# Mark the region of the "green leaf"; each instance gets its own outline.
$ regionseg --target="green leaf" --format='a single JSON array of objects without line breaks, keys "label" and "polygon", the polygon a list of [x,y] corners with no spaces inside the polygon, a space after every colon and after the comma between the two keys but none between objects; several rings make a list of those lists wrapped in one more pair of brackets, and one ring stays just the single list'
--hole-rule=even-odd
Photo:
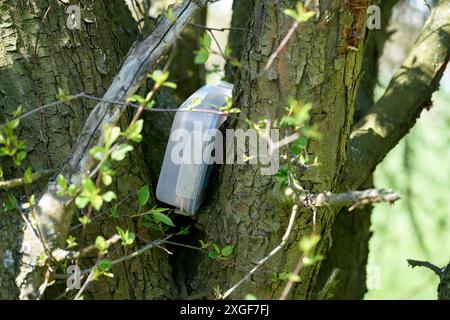
[{"label": "green leaf", "polygon": [[102,128],[103,128],[104,142],[106,150],[107,148],[108,150],[111,146],[117,139],[120,135],[121,131],[119,127],[116,126],[112,127],[112,126],[108,124],[104,124]]},{"label": "green leaf", "polygon": [[132,151],[134,149],[133,146],[126,144],[119,144],[116,149],[112,152],[111,157],[112,159],[116,161],[120,161],[124,160],[128,152]]},{"label": "green leaf", "polygon": [[23,150],[22,150],[18,152],[17,152],[14,158],[14,162],[16,166],[20,166],[23,161],[26,157],[27,156],[27,152]]},{"label": "green leaf", "polygon": [[83,216],[78,219],[79,220],[81,224],[86,225],[90,223],[91,221],[87,216]]},{"label": "green leaf", "polygon": [[102,271],[106,271],[110,270],[111,266],[111,261],[108,259],[103,259],[98,262],[98,266]]},{"label": "green leaf", "polygon": [[58,185],[60,189],[65,190],[67,189],[67,183],[65,177],[61,174],[60,173],[57,177],[57,181],[56,179],[57,185]]},{"label": "green leaf", "polygon": [[80,209],[82,209],[86,207],[86,206],[89,202],[90,201],[89,198],[85,197],[80,195],[81,196],[76,197],[75,202],[76,206]]},{"label": "green leaf", "polygon": [[299,282],[301,281],[301,277],[299,275],[293,274],[289,274],[289,280],[291,280],[293,282]]},{"label": "green leaf", "polygon": [[29,167],[25,170],[23,178],[23,182],[26,184],[28,184],[32,183],[32,171],[31,167]]},{"label": "green leaf", "polygon": [[77,246],[78,245],[76,241],[76,238],[73,236],[71,235],[70,234],[66,240],[68,250],[69,249],[71,249]]},{"label": "green leaf", "polygon": [[98,211],[101,207],[103,203],[103,199],[100,195],[96,195],[91,197],[90,202],[94,209]]},{"label": "green leaf", "polygon": [[300,250],[304,253],[305,256],[309,256],[312,251],[313,251],[320,240],[320,235],[314,234],[313,234],[309,236],[305,236],[300,240],[299,245]]},{"label": "green leaf", "polygon": [[278,274],[278,279],[283,280],[285,280],[289,278],[289,273],[285,271],[283,271]]},{"label": "green leaf", "polygon": [[111,185],[112,181],[112,177],[110,175],[104,174],[103,174],[101,178],[102,179],[102,183],[106,186],[107,186]]},{"label": "green leaf", "polygon": [[306,149],[308,143],[308,139],[306,137],[302,136],[290,144],[290,150],[293,154],[297,155],[300,154],[301,151]]},{"label": "green leaf", "polygon": [[208,252],[208,256],[212,259],[217,259],[219,257],[219,253],[218,253],[214,250],[212,250]]},{"label": "green leaf", "polygon": [[118,219],[119,218],[119,214],[118,211],[117,206],[114,206],[111,210],[111,217],[116,218],[114,219]]},{"label": "green leaf", "polygon": [[203,49],[199,49],[201,50],[196,51],[196,55],[194,61],[194,63],[199,65],[203,64],[208,60],[209,56],[209,52]]},{"label": "green leaf", "polygon": [[201,103],[202,99],[200,97],[196,97],[194,98],[193,98],[191,103],[190,108],[193,108],[197,106]]},{"label": "green leaf", "polygon": [[282,12],[286,15],[296,20],[298,19],[298,16],[296,11],[292,9],[286,9]]},{"label": "green leaf", "polygon": [[180,235],[189,235],[190,231],[189,230],[190,226],[185,227],[181,228],[181,230],[179,232]]},{"label": "green leaf", "polygon": [[132,126],[127,129],[125,134],[126,138],[127,139],[134,142],[139,143],[142,141],[142,137],[141,133],[143,126],[143,122],[145,122],[141,119],[137,121],[132,125]]},{"label": "green leaf", "polygon": [[176,227],[175,226],[170,218],[166,215],[160,212],[152,212],[152,213],[154,217],[157,222],[161,222],[169,226],[174,227]]},{"label": "green leaf", "polygon": [[107,250],[108,247],[105,239],[101,236],[97,236],[95,242],[95,246],[99,252],[100,255],[102,255],[106,254]]},{"label": "green leaf", "polygon": [[289,183],[288,172],[287,168],[280,168],[280,169],[275,175],[275,179],[279,186],[283,187],[288,186]]},{"label": "green leaf", "polygon": [[171,89],[175,89],[177,88],[177,84],[173,82],[164,82],[162,85],[166,87],[173,88]]},{"label": "green leaf", "polygon": [[125,246],[132,245],[135,239],[135,234],[131,232],[127,231],[125,231],[118,226],[116,226],[116,229],[122,241],[122,245]]},{"label": "green leaf", "polygon": [[134,102],[140,105],[140,106],[144,106],[147,102],[147,100],[143,97],[139,95],[135,94],[136,95],[133,95],[127,99],[127,102]]},{"label": "green leaf", "polygon": [[200,45],[205,49],[209,49],[212,43],[212,39],[209,33],[210,32],[205,32],[201,38],[200,39]]},{"label": "green leaf", "polygon": [[156,70],[148,76],[156,83],[156,84],[160,86],[162,85],[168,80],[170,73],[167,71],[164,72],[160,70]]},{"label": "green leaf", "polygon": [[221,251],[219,247],[214,243],[212,243],[212,246],[215,251],[219,254],[221,253]]},{"label": "green leaf", "polygon": [[92,148],[91,148],[89,152],[92,157],[96,160],[98,161],[102,161],[105,157],[106,155],[106,151],[104,147],[100,146],[96,146]]},{"label": "green leaf", "polygon": [[150,194],[148,185],[143,185],[138,191],[138,202],[141,207],[146,205],[149,199]]},{"label": "green leaf", "polygon": [[70,184],[70,185],[67,190],[69,197],[74,197],[77,193],[77,186],[74,184]]},{"label": "green leaf", "polygon": [[103,200],[106,202],[110,202],[115,199],[117,199],[117,198],[116,194],[112,191],[108,191],[102,195]]},{"label": "green leaf", "polygon": [[82,192],[86,194],[94,194],[98,193],[97,191],[97,187],[96,187],[94,182],[89,178],[87,177],[83,177],[82,182]]},{"label": "green leaf", "polygon": [[222,248],[221,252],[222,256],[227,257],[232,253],[234,249],[234,245],[226,245],[226,246]]},{"label": "green leaf", "polygon": [[245,300],[257,300],[257,297],[254,295],[252,294],[248,294],[245,296]]}]

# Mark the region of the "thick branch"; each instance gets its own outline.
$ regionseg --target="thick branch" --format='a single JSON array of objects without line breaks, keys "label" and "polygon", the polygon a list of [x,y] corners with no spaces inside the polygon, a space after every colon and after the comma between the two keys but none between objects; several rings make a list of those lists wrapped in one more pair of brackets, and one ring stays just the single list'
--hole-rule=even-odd
[{"label": "thick branch", "polygon": [[448,13],[450,9],[450,0],[444,0],[433,10],[409,55],[401,67],[394,76],[385,93],[360,121],[356,124],[351,135],[349,157],[345,170],[344,185],[350,189],[357,189],[368,178],[370,174],[386,155],[409,131],[424,108],[429,108],[431,96],[436,89],[445,69],[450,57],[450,17]]},{"label": "thick branch", "polygon": [[[132,95],[146,79],[147,73],[155,67],[164,53],[172,45],[193,16],[211,0],[185,0],[182,5],[173,8],[172,19],[163,19],[158,23],[150,36],[131,49],[119,72],[103,97],[106,100],[126,101],[128,97]],[[100,141],[100,129],[104,123],[115,124],[121,115],[122,106],[114,105],[104,102],[99,102],[89,116],[75,145],[73,153],[63,169],[63,173],[67,180],[76,184],[80,182],[81,176],[91,168],[92,160],[89,154],[89,149]],[[48,185],[46,193],[41,197],[38,203],[36,222],[43,233],[44,240],[49,249],[53,250],[64,243],[72,219],[73,205],[65,206],[67,199],[58,196],[56,192],[56,186],[53,182]],[[43,252],[42,246],[31,230],[26,229],[24,235],[24,241],[29,249],[23,256],[21,264],[23,267],[16,280],[20,289],[20,298],[24,299],[33,297],[42,282],[42,270],[38,270],[35,261]]]}]

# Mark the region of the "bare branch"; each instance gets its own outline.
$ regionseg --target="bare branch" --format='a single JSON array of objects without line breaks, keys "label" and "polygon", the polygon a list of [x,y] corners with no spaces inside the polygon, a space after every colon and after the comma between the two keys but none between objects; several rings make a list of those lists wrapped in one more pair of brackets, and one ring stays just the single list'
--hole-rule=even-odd
[{"label": "bare branch", "polygon": [[430,262],[408,259],[407,261],[410,267],[411,266],[412,268],[417,267],[422,267],[427,268],[431,270],[437,275],[440,277],[442,276],[443,270],[443,269],[436,266],[430,263]]},{"label": "bare branch", "polygon": [[361,206],[371,203],[386,202],[393,203],[401,198],[391,190],[383,189],[368,189],[363,191],[355,191],[351,192],[334,194],[329,192],[326,192],[318,194],[310,194],[303,197],[302,200],[306,206],[317,207],[331,206],[336,207],[350,207],[349,211]]}]

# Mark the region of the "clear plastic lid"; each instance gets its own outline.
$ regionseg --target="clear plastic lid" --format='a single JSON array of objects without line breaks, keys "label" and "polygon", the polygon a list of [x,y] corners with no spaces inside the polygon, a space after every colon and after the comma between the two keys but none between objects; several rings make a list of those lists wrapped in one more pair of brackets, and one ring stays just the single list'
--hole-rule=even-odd
[{"label": "clear plastic lid", "polygon": [[156,196],[158,200],[176,207],[185,214],[194,215],[205,198],[205,193],[214,162],[210,150],[216,139],[217,130],[226,120],[226,115],[219,113],[221,107],[226,106],[226,96],[231,98],[233,85],[222,81],[219,85],[205,85],[188,98],[179,108],[173,122],[156,191]]}]

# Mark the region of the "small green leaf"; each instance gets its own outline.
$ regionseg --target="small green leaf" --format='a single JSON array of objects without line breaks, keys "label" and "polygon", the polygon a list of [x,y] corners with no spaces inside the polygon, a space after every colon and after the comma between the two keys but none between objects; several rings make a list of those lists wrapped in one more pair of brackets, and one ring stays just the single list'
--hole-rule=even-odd
[{"label": "small green leaf", "polygon": [[111,261],[108,259],[103,259],[98,262],[98,266],[102,271],[106,271],[110,270],[111,266]]},{"label": "small green leaf", "polygon": [[194,63],[199,65],[203,64],[208,60],[209,56],[209,52],[203,49],[201,49],[195,52],[196,54],[194,61]]},{"label": "small green leaf", "polygon": [[91,221],[87,216],[83,216],[79,218],[79,220],[81,224],[86,225],[90,223]]},{"label": "small green leaf", "polygon": [[297,17],[297,12],[295,10],[291,9],[286,9],[282,12],[286,15],[296,20],[297,20],[298,16]]},{"label": "small green leaf", "polygon": [[56,179],[57,184],[61,190],[66,190],[67,188],[67,183],[65,177],[61,174],[60,173],[57,177],[57,181]]},{"label": "small green leaf", "polygon": [[284,271],[280,272],[278,275],[278,279],[283,280],[284,280],[288,279],[290,274],[288,272]]},{"label": "small green leaf", "polygon": [[173,88],[171,89],[175,89],[177,88],[177,84],[173,82],[164,82],[162,85],[166,87]]},{"label": "small green leaf", "polygon": [[208,49],[209,49],[212,43],[212,39],[209,33],[210,32],[205,32],[201,38],[200,39],[200,44],[203,48]]},{"label": "small green leaf", "polygon": [[98,195],[97,195],[91,197],[90,202],[94,209],[98,211],[101,207],[103,203],[103,199],[102,196]]},{"label": "small green leaf", "polygon": [[119,214],[118,211],[117,206],[114,206],[111,210],[111,217],[116,218],[114,219],[118,219],[119,218]]},{"label": "small green leaf", "polygon": [[106,150],[107,148],[108,150],[117,139],[120,135],[121,131],[119,127],[116,126],[112,127],[112,126],[108,124],[104,124],[102,128],[103,128],[104,142]]},{"label": "small green leaf", "polygon": [[75,202],[76,206],[80,209],[82,209],[86,207],[86,206],[89,202],[90,201],[89,198],[85,197],[80,195],[81,196],[76,197]]},{"label": "small green leaf", "polygon": [[28,184],[32,183],[32,171],[31,167],[29,167],[25,170],[23,178],[23,182],[26,184]]},{"label": "small green leaf", "polygon": [[76,241],[76,238],[73,236],[71,235],[70,234],[66,240],[68,250],[69,249],[71,249],[77,246],[78,245]]},{"label": "small green leaf", "polygon": [[222,248],[221,252],[222,256],[227,257],[232,253],[234,249],[234,245],[226,245],[226,246]]},{"label": "small green leaf", "polygon": [[89,153],[94,159],[98,161],[102,161],[105,157],[106,155],[106,151],[104,147],[98,146],[94,146],[96,147],[91,148],[89,152]]},{"label": "small green leaf", "polygon": [[108,191],[102,195],[103,200],[106,202],[110,202],[115,199],[117,199],[117,198],[116,194],[112,191]]},{"label": "small green leaf", "polygon": [[166,215],[160,212],[152,212],[153,216],[154,216],[156,221],[159,222],[161,222],[169,226],[174,227],[176,227],[175,226],[170,218]]},{"label": "small green leaf", "polygon": [[149,187],[148,185],[143,185],[138,191],[138,202],[141,207],[146,205],[148,201],[150,196]]},{"label": "small green leaf", "polygon": [[219,253],[218,253],[214,250],[212,250],[208,252],[208,256],[212,259],[217,259],[219,257]]},{"label": "small green leaf", "polygon": [[134,102],[140,105],[140,106],[144,106],[147,102],[147,101],[144,97],[134,94],[136,95],[133,95],[127,99],[127,102]]},{"label": "small green leaf", "polygon": [[103,174],[101,178],[102,179],[102,183],[106,186],[107,186],[111,185],[112,181],[112,177],[110,175],[104,174]]},{"label": "small green leaf", "polygon": [[95,246],[99,252],[100,255],[103,255],[107,253],[107,249],[108,247],[105,239],[101,236],[97,236],[95,242]]},{"label": "small green leaf", "polygon": [[126,144],[119,144],[116,149],[112,152],[111,157],[112,159],[116,161],[120,161],[124,160],[128,152],[132,151],[134,149],[133,146]]},{"label": "small green leaf", "polygon": [[137,121],[132,125],[132,126],[127,129],[125,134],[126,138],[127,139],[134,142],[139,143],[142,141],[142,137],[141,133],[143,126],[143,122],[145,122],[141,119]]}]

